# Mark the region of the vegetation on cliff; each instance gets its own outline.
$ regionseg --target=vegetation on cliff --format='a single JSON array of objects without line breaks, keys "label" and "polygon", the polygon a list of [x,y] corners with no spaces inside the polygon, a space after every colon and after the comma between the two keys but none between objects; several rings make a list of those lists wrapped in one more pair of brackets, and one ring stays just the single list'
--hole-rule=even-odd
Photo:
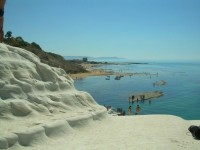
[{"label": "vegetation on cliff", "polygon": [[38,44],[34,42],[30,43],[26,41],[21,37],[20,36],[16,37],[13,37],[11,31],[9,31],[5,34],[4,43],[5,43],[9,45],[22,48],[33,53],[39,57],[41,61],[42,62],[51,66],[55,67],[59,67],[63,69],[68,73],[80,73],[87,72],[87,70],[80,65],[82,62],[83,61],[67,60],[66,60],[60,55],[49,52],[45,52]]}]

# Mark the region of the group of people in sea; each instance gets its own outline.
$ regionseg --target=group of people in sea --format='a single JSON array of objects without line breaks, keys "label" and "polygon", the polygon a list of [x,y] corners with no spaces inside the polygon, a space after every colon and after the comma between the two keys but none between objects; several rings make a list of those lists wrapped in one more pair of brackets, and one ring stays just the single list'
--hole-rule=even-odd
[{"label": "group of people in sea", "polygon": [[[141,107],[138,105],[137,104],[135,115],[138,115],[140,112],[141,111]],[[129,106],[128,111],[128,115],[132,115],[132,106]]]},{"label": "group of people in sea", "polygon": [[[131,95],[133,96],[129,96],[129,105],[132,104],[133,106],[134,102],[137,102],[138,104],[139,100],[142,104],[146,99],[145,100],[145,95],[136,95],[138,96]],[[151,102],[151,100],[147,100],[149,101],[150,104]]]},{"label": "group of people in sea", "polygon": [[[127,115],[139,115],[141,112],[141,108],[139,104],[138,104],[140,100],[141,103],[145,103],[143,102],[148,99],[145,99],[145,97],[146,96],[142,94],[140,95],[135,95],[129,96],[129,105],[127,113]],[[126,111],[121,108],[118,108],[114,111],[120,116],[124,116],[126,115]],[[135,107],[135,112],[133,112],[133,105],[135,101],[137,104],[136,109]],[[110,106],[105,106],[107,109],[108,110],[112,109],[112,107]],[[148,100],[149,104],[151,104],[151,100]]]},{"label": "group of people in sea", "polygon": [[[139,106],[138,104],[139,100],[141,103],[145,103],[143,102],[147,99],[145,99],[145,95],[135,95],[137,96],[133,95],[131,96],[129,96],[129,104],[128,111],[128,115],[132,115],[133,114],[132,109],[131,103],[133,106],[134,102],[138,102],[137,103],[135,114],[136,115],[140,114],[141,110],[140,104]],[[149,104],[151,104],[151,100],[147,100],[149,101]]]}]

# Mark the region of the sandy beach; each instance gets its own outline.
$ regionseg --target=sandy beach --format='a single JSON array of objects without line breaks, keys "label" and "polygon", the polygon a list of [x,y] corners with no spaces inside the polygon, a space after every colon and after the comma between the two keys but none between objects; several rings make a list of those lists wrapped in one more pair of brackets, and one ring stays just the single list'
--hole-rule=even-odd
[{"label": "sandy beach", "polygon": [[[59,68],[54,68],[40,62],[39,58],[35,55],[23,49],[10,46],[4,44],[0,44],[0,131],[0,149],[19,150],[106,150],[115,149],[122,150],[126,149],[130,150],[134,149],[139,150],[180,150],[184,149],[191,150],[198,150],[200,146],[199,140],[194,139],[188,129],[192,125],[200,125],[200,120],[185,120],[179,117],[170,115],[145,115],[123,116],[114,116],[108,113],[105,107],[98,104],[89,93],[82,91],[78,91],[74,86],[74,81],[70,76],[66,75],[65,71]],[[97,74],[101,73],[97,71]]]},{"label": "sandy beach", "polygon": [[90,68],[87,73],[81,73],[73,74],[69,74],[70,77],[75,80],[83,78],[90,76],[104,76],[113,75],[117,74],[112,71],[106,71],[102,69],[94,69]]},{"label": "sandy beach", "polygon": [[[127,76],[157,76],[157,74],[152,74],[140,72],[130,73],[116,72],[112,70],[109,70],[99,69],[95,67],[102,66],[102,63],[96,64],[91,64],[83,63],[82,66],[89,72],[84,73],[68,74],[71,78],[75,80],[88,77],[91,76],[112,76],[110,75],[117,76],[122,76],[120,77]],[[108,65],[120,65],[120,63],[114,63],[116,64],[110,63],[112,64],[105,64]]]}]

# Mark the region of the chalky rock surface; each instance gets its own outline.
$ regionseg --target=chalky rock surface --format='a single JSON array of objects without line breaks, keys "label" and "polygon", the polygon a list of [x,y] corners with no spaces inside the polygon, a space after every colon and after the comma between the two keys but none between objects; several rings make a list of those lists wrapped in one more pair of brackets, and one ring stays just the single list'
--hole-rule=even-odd
[{"label": "chalky rock surface", "polygon": [[[51,67],[45,64],[41,63],[39,58],[32,53],[23,49],[10,46],[4,44],[0,44],[0,127],[0,148],[7,148],[18,142],[23,145],[29,145],[31,140],[38,135],[39,136],[44,133],[51,136],[53,131],[58,128],[56,127],[65,128],[70,125],[68,122],[54,123],[52,126],[52,123],[48,124],[54,120],[59,120],[58,118],[68,118],[74,118],[74,122],[90,118],[97,118],[105,113],[106,111],[104,107],[97,104],[90,94],[86,92],[76,90],[74,86],[73,81],[66,73],[63,69]],[[15,124],[16,126],[9,128],[10,124]],[[24,132],[27,128],[31,128],[28,132]],[[51,132],[50,129],[53,129]]]}]

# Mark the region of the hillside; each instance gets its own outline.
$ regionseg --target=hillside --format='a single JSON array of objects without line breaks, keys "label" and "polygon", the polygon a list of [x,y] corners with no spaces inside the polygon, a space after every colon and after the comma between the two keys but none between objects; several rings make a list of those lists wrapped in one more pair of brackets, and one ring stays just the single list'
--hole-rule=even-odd
[{"label": "hillside", "polygon": [[9,45],[17,47],[22,48],[33,53],[39,57],[41,61],[42,62],[49,65],[53,67],[59,67],[63,69],[68,73],[80,73],[87,72],[87,70],[83,68],[80,64],[82,63],[82,61],[66,60],[60,55],[48,52],[45,52],[38,44],[34,42],[30,43],[22,39],[24,38],[20,37],[11,37],[4,38],[4,43],[8,44]]}]

